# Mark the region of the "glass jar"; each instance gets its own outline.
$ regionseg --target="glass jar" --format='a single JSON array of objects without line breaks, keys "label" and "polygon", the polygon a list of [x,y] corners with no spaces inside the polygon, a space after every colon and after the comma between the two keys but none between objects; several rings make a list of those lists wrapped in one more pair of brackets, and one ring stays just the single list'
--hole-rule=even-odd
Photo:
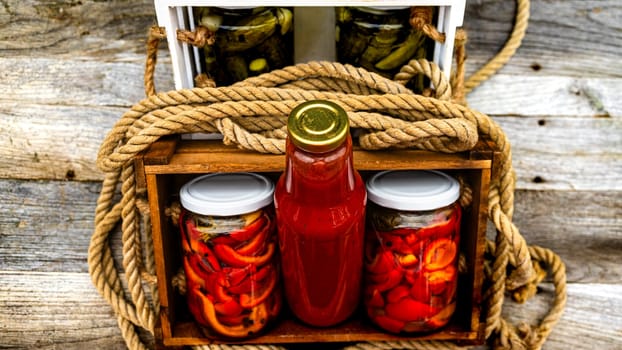
[{"label": "glass jar", "polygon": [[[389,7],[336,7],[337,43],[337,56],[339,62],[359,66],[388,78],[393,79],[400,69],[412,59],[425,58],[432,60],[433,41],[427,38],[425,34],[410,25],[410,6]],[[420,75],[411,81],[411,88],[418,92],[423,91],[424,78]]]},{"label": "glass jar", "polygon": [[356,309],[360,301],[362,281],[366,193],[362,179],[353,166],[352,143],[347,115],[339,105],[326,101],[308,101],[294,108],[288,119],[288,137],[286,143],[286,167],[277,184],[275,191],[275,203],[282,268],[286,299],[294,315],[304,322],[314,326],[331,326],[347,319]]},{"label": "glass jar", "polygon": [[282,7],[201,7],[198,11],[198,24],[217,34],[215,44],[204,46],[205,66],[205,72],[219,85],[228,85],[247,78],[256,75],[293,64],[293,16],[290,8]]},{"label": "glass jar", "polygon": [[456,307],[456,298],[461,210],[458,200],[460,193],[459,183],[454,178],[437,171],[385,171],[375,175],[368,180],[367,185],[369,200],[367,232],[366,241],[364,303],[369,317],[376,325],[391,333],[433,331],[447,324]]},{"label": "glass jar", "polygon": [[196,178],[185,184],[180,191],[182,210],[179,221],[182,241],[183,263],[187,286],[186,298],[189,309],[197,323],[206,328],[207,333],[232,338],[246,338],[260,333],[279,313],[282,303],[274,216],[272,207],[274,187],[273,183],[261,175],[249,173],[213,173]]}]

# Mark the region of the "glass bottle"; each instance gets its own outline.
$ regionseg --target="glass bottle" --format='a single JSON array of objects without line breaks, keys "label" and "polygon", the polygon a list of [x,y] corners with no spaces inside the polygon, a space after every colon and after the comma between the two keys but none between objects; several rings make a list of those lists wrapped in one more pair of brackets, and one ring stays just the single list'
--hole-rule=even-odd
[{"label": "glass bottle", "polygon": [[326,101],[309,101],[297,106],[289,115],[285,173],[281,175],[275,190],[275,203],[282,268],[286,299],[294,315],[304,322],[314,326],[331,326],[345,320],[354,312],[360,300],[363,263],[364,231],[364,222],[366,195],[364,184],[359,174],[353,167],[352,143],[347,115],[339,105]]},{"label": "glass bottle", "polygon": [[460,187],[456,179],[437,171],[385,171],[375,175],[368,180],[367,187],[370,203],[368,211],[368,228],[366,240],[364,303],[369,317],[376,325],[391,333],[403,333],[433,331],[447,324],[456,309],[456,294],[458,279],[459,234],[461,218],[461,208],[458,202]]},{"label": "glass bottle", "polygon": [[188,307],[195,320],[208,335],[217,335],[229,338],[245,338],[256,335],[278,316],[282,303],[274,214],[272,206],[274,186],[272,182],[261,175],[250,173],[214,173],[195,178],[181,187],[180,196],[182,211],[179,219],[183,253],[183,264],[186,277],[186,296]]}]

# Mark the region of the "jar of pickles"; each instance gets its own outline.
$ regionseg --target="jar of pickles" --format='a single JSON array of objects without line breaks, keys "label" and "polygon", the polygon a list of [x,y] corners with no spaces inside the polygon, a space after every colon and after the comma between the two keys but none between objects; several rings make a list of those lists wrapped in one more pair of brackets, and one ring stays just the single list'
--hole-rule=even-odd
[{"label": "jar of pickles", "polygon": [[454,178],[437,171],[385,171],[372,176],[367,183],[369,204],[366,241],[364,302],[369,319],[383,329],[393,333],[423,332],[435,330],[447,324],[455,310],[458,269],[459,239],[461,208],[458,202],[460,191],[459,183]]},{"label": "jar of pickles", "polygon": [[249,173],[215,173],[198,177],[185,184],[180,191],[182,210],[180,217],[180,226],[183,254],[183,262],[187,286],[186,298],[189,309],[195,320],[209,333],[231,338],[246,338],[261,332],[279,314],[282,303],[282,293],[280,287],[274,214],[272,207],[274,186],[272,182],[261,175]]},{"label": "jar of pickles", "polygon": [[293,64],[293,16],[290,8],[282,7],[202,7],[198,9],[197,23],[215,33],[215,43],[204,47],[204,58],[205,72],[219,85],[227,85],[247,78],[256,75]]},{"label": "jar of pickles", "polygon": [[[337,49],[338,61],[358,66],[392,79],[399,70],[412,59],[425,58],[430,59],[434,43],[422,32],[413,28],[410,24],[410,6],[388,6],[386,7],[336,7]],[[414,79],[411,88],[418,92],[423,91],[424,77]]]}]

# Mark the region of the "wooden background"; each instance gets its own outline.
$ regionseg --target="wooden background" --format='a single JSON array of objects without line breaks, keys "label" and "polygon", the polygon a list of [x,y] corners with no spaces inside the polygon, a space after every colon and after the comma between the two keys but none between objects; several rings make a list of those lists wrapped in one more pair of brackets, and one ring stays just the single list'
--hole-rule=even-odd
[{"label": "wooden background", "polygon": [[[91,285],[86,259],[102,172],[94,166],[98,146],[117,118],[144,95],[142,83],[146,33],[155,20],[152,1],[64,1],[0,0],[0,348],[29,349],[124,349],[124,343],[110,308]],[[568,267],[568,303],[563,317],[551,335],[544,349],[622,349],[622,111],[622,1],[532,0],[530,26],[519,53],[495,76],[467,97],[471,107],[493,116],[506,131],[513,145],[514,163],[518,177],[515,222],[529,243],[551,248],[562,256]],[[501,47],[510,30],[515,4],[512,0],[468,0],[465,26],[469,34],[467,69],[474,71]],[[534,320],[542,315],[550,298],[551,285],[544,284],[538,296],[523,306],[508,302],[503,313],[514,320]],[[157,90],[172,90],[170,60],[163,44],[157,74]]]}]

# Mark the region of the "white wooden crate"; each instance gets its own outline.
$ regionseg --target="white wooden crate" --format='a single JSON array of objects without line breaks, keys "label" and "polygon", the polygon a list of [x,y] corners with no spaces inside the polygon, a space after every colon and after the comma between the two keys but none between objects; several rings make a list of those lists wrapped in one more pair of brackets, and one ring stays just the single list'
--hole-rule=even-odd
[{"label": "white wooden crate", "polygon": [[[198,48],[191,46],[176,39],[176,29],[195,30],[193,7],[269,6],[294,7],[295,17],[296,11],[300,11],[341,6],[438,6],[438,16],[437,29],[446,35],[445,43],[435,43],[433,61],[438,64],[449,78],[451,69],[456,28],[462,26],[466,0],[314,0],[204,0],[154,0],[159,25],[165,28],[173,67],[175,86],[178,89],[193,87],[196,74],[201,73]],[[320,40],[316,41],[319,49],[312,50],[308,47],[302,48],[294,42],[295,59],[297,64],[312,60],[335,60],[334,51],[326,48],[333,46],[335,24],[326,25],[327,21],[335,21],[328,16],[322,20],[298,22],[294,18],[294,33],[305,33],[321,31]],[[309,52],[305,55],[298,54],[303,51]],[[308,28],[313,25],[317,28]]]}]

